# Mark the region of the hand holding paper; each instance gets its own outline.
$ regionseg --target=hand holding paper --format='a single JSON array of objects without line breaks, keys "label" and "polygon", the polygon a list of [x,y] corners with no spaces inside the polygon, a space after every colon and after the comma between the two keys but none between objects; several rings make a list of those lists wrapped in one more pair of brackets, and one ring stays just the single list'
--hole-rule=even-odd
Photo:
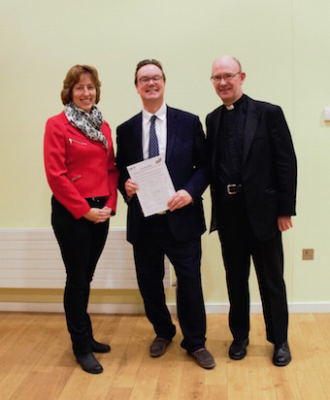
[{"label": "hand holding paper", "polygon": [[[175,190],[166,165],[162,156],[158,156],[145,160],[127,167],[128,172],[132,180],[125,183],[126,194],[128,189],[130,193],[137,194],[140,203],[145,217],[161,212],[165,211],[169,209],[168,203],[175,193]],[[132,185],[134,184],[138,185],[138,189]]]},{"label": "hand holding paper", "polygon": [[192,198],[190,194],[186,191],[186,190],[182,189],[175,193],[169,201],[168,204],[169,209],[171,212],[177,209],[179,209],[191,203],[193,199]]},{"label": "hand holding paper", "polygon": [[139,188],[137,184],[130,179],[128,179],[125,183],[125,190],[128,197],[130,198],[134,196]]}]

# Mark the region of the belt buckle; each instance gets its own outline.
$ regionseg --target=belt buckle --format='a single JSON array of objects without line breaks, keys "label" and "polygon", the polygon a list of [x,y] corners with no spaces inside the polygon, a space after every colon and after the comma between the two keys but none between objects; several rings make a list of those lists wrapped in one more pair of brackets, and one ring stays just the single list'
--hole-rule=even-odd
[{"label": "belt buckle", "polygon": [[230,195],[234,195],[238,193],[230,190],[238,185],[234,184],[228,184],[227,187],[227,193]]}]

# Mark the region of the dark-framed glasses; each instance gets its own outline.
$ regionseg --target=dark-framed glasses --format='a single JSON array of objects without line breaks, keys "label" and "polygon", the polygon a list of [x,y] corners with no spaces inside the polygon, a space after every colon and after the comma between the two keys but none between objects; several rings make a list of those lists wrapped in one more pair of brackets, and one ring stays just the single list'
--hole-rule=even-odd
[{"label": "dark-framed glasses", "polygon": [[144,76],[138,79],[138,80],[141,84],[145,85],[150,83],[150,81],[153,81],[154,83],[158,83],[162,81],[163,79],[163,77],[159,75],[156,75],[152,77],[148,77]]},{"label": "dark-framed glasses", "polygon": [[210,78],[213,83],[220,83],[223,79],[226,82],[230,81],[237,75],[241,73],[241,71],[238,71],[238,72],[234,74],[235,73],[229,73],[222,75],[215,75]]}]

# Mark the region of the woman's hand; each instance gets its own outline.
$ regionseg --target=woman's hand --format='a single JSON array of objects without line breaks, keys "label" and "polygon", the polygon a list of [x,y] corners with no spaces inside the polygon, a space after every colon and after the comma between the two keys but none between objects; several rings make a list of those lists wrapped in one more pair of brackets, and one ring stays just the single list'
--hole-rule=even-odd
[{"label": "woman's hand", "polygon": [[104,222],[110,218],[112,210],[108,207],[106,206],[101,209],[95,208],[91,208],[84,216],[86,219],[95,223],[100,223]]}]

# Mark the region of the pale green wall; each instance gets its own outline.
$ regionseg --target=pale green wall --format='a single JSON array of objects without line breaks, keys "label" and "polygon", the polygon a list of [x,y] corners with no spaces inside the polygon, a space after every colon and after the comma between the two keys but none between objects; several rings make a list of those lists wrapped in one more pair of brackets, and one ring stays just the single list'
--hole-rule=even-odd
[{"label": "pale green wall", "polygon": [[[152,0],[55,0],[2,0],[0,4],[0,78],[1,86],[0,107],[1,111],[0,182],[0,227],[48,227],[50,211],[49,200],[50,194],[43,170],[42,145],[45,121],[49,117],[61,111],[60,92],[66,71],[75,63],[88,63],[97,67],[102,81],[101,110],[115,132],[116,126],[140,110],[142,105],[132,83],[135,64],[142,59],[152,57],[162,61],[167,76],[166,99],[168,104],[198,114],[203,122],[207,113],[220,104],[209,80],[212,61],[221,54],[232,54],[239,58],[247,75],[243,90],[252,97],[279,104],[283,107],[294,141],[298,158],[299,175],[298,196],[298,215],[294,220],[294,230],[284,234],[286,257],[286,278],[290,303],[330,301],[329,283],[330,279],[328,233],[330,221],[327,202],[330,192],[328,173],[329,163],[330,125],[322,121],[323,106],[330,106],[330,26],[329,22],[330,4],[328,0],[303,1],[295,0],[170,0],[164,1]],[[203,282],[206,303],[227,302],[227,297],[219,245],[216,234],[203,236]],[[120,199],[117,216],[112,220],[112,226],[125,226],[126,207]],[[315,248],[315,261],[303,262],[300,256],[303,247]],[[121,297],[115,292],[113,301],[131,301],[131,293],[123,292]],[[0,300],[13,299],[17,292],[0,291]],[[254,302],[259,299],[255,276],[251,283]],[[205,196],[206,217],[210,219],[210,202],[208,192]],[[24,291],[23,298],[29,300],[29,292]],[[169,299],[175,298],[172,291]]]}]

